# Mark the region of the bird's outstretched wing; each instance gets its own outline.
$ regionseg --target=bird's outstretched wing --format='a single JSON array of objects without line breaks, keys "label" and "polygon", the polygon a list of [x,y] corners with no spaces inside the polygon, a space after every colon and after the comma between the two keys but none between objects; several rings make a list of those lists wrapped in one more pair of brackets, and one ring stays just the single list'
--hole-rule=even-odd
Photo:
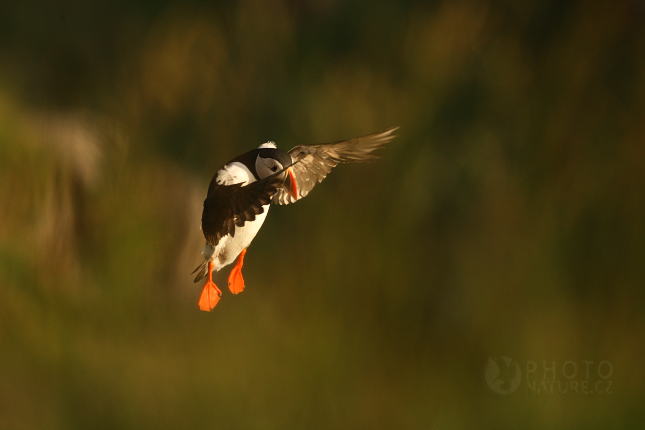
[{"label": "bird's outstretched wing", "polygon": [[292,203],[306,196],[316,184],[320,183],[335,166],[340,163],[372,161],[380,157],[372,152],[382,147],[394,139],[395,135],[391,134],[399,127],[394,127],[383,131],[360,137],[326,144],[300,145],[289,151],[294,163],[292,167],[296,182],[298,193],[297,199],[289,195],[282,187],[274,194],[272,199],[273,203],[282,205]]},{"label": "bird's outstretched wing", "polygon": [[202,216],[202,231],[207,242],[212,246],[216,246],[220,239],[228,234],[234,236],[236,226],[242,227],[245,222],[255,220],[256,216],[264,212],[263,206],[270,203],[273,195],[282,187],[283,181],[280,177],[279,172],[262,180],[256,181],[246,185],[238,184],[211,187],[205,201]]}]

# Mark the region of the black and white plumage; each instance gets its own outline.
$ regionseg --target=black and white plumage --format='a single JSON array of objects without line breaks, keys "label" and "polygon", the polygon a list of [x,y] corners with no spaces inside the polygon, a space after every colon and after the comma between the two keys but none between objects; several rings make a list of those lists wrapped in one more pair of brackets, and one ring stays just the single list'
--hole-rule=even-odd
[{"label": "black and white plumage", "polygon": [[271,203],[282,205],[292,203],[308,195],[315,185],[321,182],[338,163],[373,161],[379,157],[373,152],[394,139],[395,127],[384,131],[357,138],[327,144],[305,145],[296,146],[287,153],[277,148],[273,142],[269,142],[230,161],[217,171],[210,183],[202,215],[202,229],[206,242],[203,252],[204,261],[196,270],[195,283],[207,275],[208,279],[199,302],[200,309],[210,311],[218,302],[221,292],[212,281],[212,274],[239,258],[229,277],[229,288],[235,295],[245,289],[241,271],[246,250],[264,222]]}]

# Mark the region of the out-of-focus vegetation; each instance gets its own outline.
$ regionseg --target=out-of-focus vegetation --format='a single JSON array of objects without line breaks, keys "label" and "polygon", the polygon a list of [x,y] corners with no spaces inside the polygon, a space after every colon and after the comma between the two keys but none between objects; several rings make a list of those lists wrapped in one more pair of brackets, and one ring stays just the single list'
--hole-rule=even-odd
[{"label": "out-of-focus vegetation", "polygon": [[[3,3],[0,15],[0,429],[151,428],[642,428],[645,418],[645,107],[645,8],[641,1],[493,1],[397,2],[381,1],[229,2],[214,6],[193,2],[27,2]],[[189,274],[199,261],[203,241],[199,227],[201,206],[211,174],[225,161],[270,139],[286,150],[297,144],[333,141],[379,130],[400,124],[399,137],[375,164],[340,166],[301,203],[273,209],[245,259],[246,292],[236,297],[227,292],[211,315],[197,310],[198,286]],[[510,356],[521,365],[556,361],[559,382],[564,361],[578,363],[576,381],[585,380],[583,360],[611,362],[612,393],[533,393],[525,384],[504,398],[488,391],[482,372],[489,357]],[[215,280],[225,287],[226,269]]]}]

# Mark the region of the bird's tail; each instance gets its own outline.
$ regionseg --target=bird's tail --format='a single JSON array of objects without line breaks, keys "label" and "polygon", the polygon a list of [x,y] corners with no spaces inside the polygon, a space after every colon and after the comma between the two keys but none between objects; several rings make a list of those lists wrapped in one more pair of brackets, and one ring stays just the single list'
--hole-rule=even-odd
[{"label": "bird's tail", "polygon": [[191,274],[197,273],[195,278],[194,281],[196,283],[202,279],[207,275],[208,271],[208,260],[206,260],[198,266]]}]

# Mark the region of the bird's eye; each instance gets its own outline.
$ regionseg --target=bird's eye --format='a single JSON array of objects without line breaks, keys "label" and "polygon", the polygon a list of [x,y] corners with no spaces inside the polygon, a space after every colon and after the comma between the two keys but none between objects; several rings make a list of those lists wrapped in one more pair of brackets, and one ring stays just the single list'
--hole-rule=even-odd
[{"label": "bird's eye", "polygon": [[281,165],[276,160],[269,158],[264,158],[260,157],[259,159],[260,159],[266,168],[270,169],[270,171],[274,173],[278,171],[280,169]]}]

